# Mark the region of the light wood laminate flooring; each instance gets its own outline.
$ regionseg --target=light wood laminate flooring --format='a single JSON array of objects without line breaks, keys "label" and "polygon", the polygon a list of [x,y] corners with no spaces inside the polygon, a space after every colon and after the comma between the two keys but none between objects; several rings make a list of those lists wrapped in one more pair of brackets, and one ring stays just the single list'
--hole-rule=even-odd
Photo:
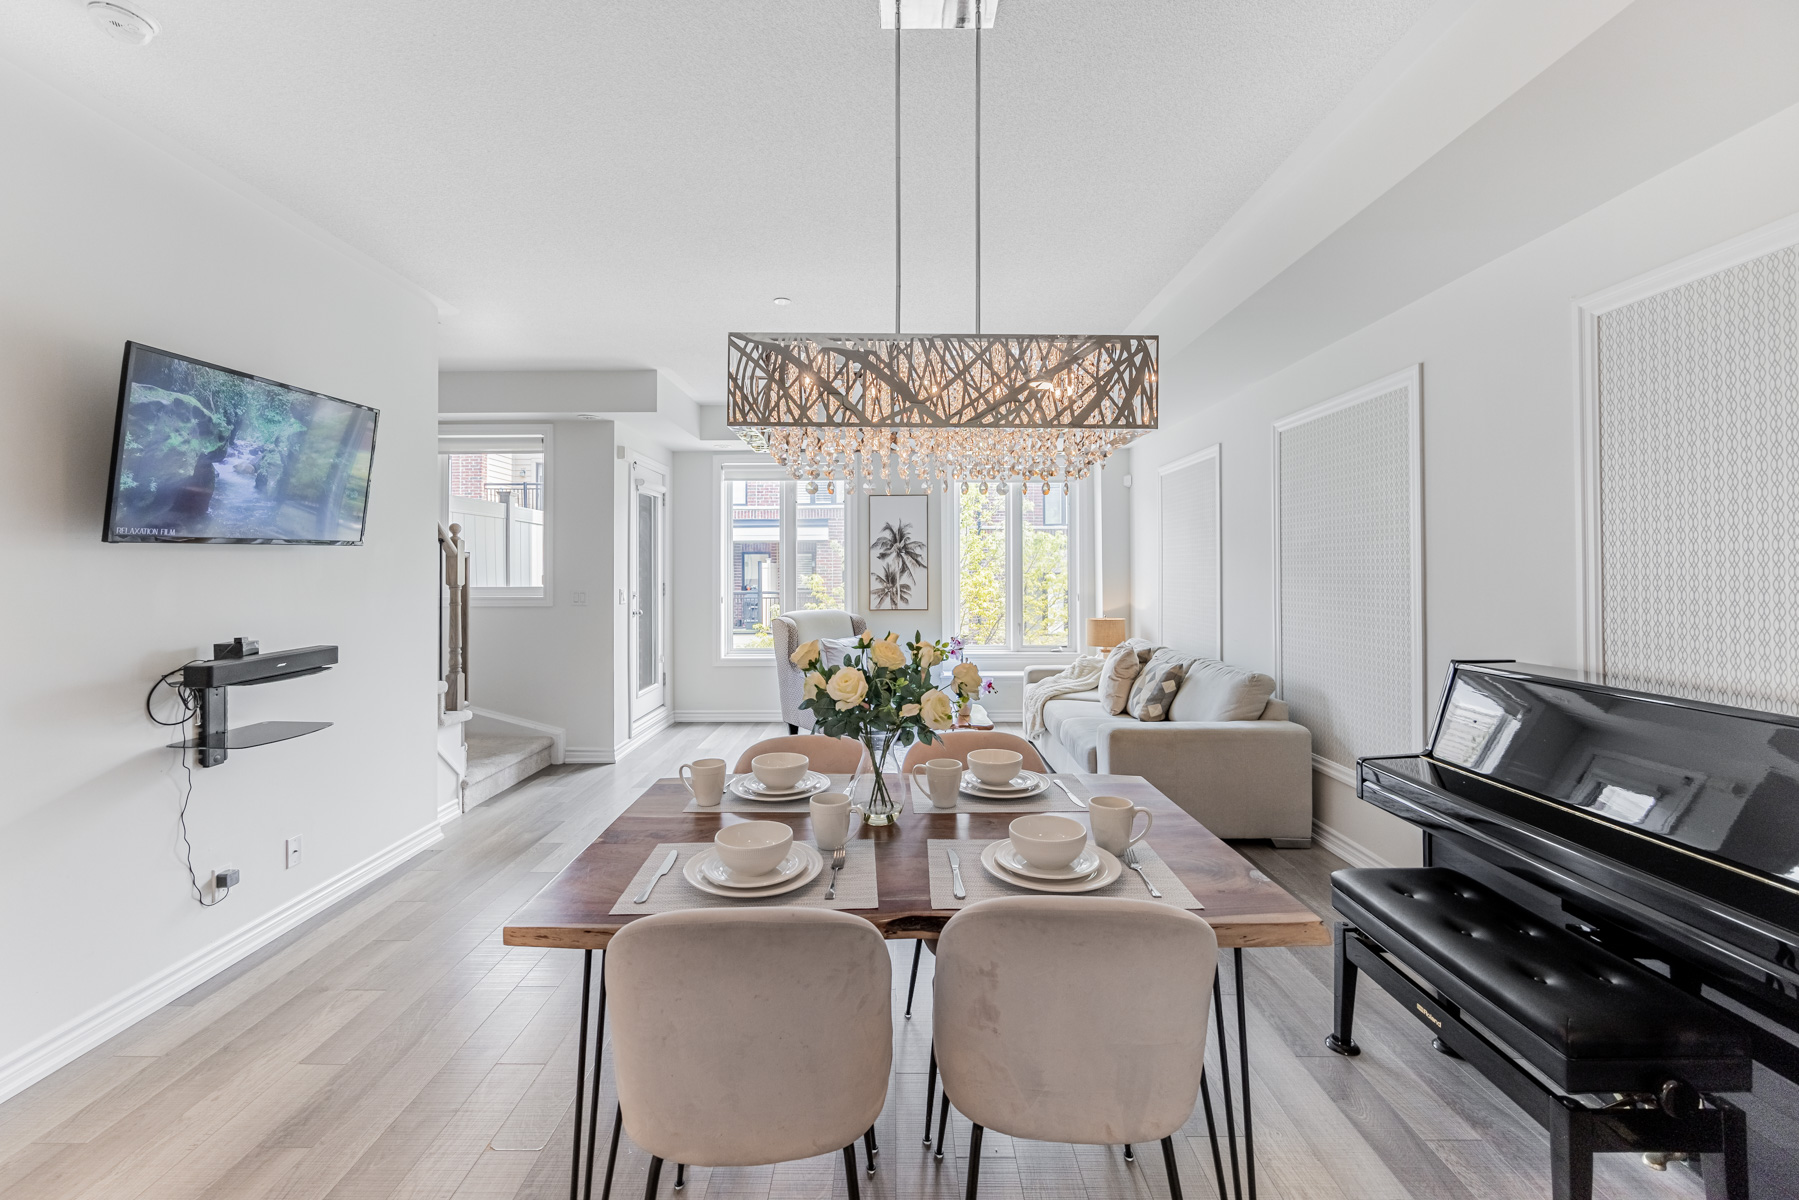
[{"label": "light wood laminate flooring", "polygon": [[[10,1200],[429,1200],[556,1200],[567,1195],[580,953],[503,947],[500,926],[651,782],[698,755],[727,757],[782,725],[672,726],[614,767],[555,767],[448,825],[444,842],[0,1106],[0,1195]],[[1251,1042],[1260,1196],[1276,1200],[1530,1200],[1547,1195],[1546,1137],[1466,1065],[1431,1052],[1425,1030],[1379,990],[1364,987],[1356,1032],[1363,1056],[1345,1060],[1323,1049],[1331,996],[1329,950],[1248,951]],[[894,942],[895,1068],[889,1102],[879,1124],[880,1168],[864,1197],[960,1197],[969,1125],[952,1117],[953,1155],[938,1164],[922,1144],[932,956],[924,955],[913,1019],[899,1020],[914,943]],[[1154,1146],[1129,1165],[1116,1148],[1046,1145],[989,1134],[982,1148],[982,1196],[1058,1200],[1167,1196],[1166,1178]],[[684,1195],[692,1200],[812,1200],[845,1195],[840,1156],[756,1168],[692,1170]],[[1242,849],[1287,890],[1328,915],[1328,873],[1343,864],[1324,850],[1282,851],[1246,843]],[[1628,1155],[1600,1159],[1598,1196],[1620,1199],[1702,1196],[1698,1178],[1678,1169],[1656,1174]],[[1203,1119],[1196,1115],[1176,1143],[1186,1196],[1214,1197]],[[625,1144],[615,1196],[641,1197],[647,1158]],[[661,1194],[672,1197],[673,1171],[664,1172]],[[601,1111],[612,1112],[609,1071]]]}]

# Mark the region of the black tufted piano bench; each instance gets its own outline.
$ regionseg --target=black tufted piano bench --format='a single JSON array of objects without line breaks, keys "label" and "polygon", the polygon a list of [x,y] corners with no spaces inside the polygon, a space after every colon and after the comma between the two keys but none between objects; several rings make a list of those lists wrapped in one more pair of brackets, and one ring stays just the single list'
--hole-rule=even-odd
[{"label": "black tufted piano bench", "polygon": [[[1334,907],[1350,922],[1335,931],[1335,1028],[1326,1045],[1343,1055],[1360,1053],[1351,1036],[1357,974],[1362,971],[1413,1012],[1447,1050],[1469,1061],[1550,1132],[1555,1200],[1586,1200],[1592,1193],[1592,1154],[1607,1152],[1681,1152],[1720,1156],[1704,1169],[1708,1200],[1747,1200],[1746,1122],[1740,1110],[1710,1093],[1749,1091],[1753,1074],[1749,1034],[1726,1014],[1638,964],[1550,923],[1472,879],[1445,868],[1345,869],[1332,874]],[[1576,1096],[1598,1096],[1591,1105]]]}]

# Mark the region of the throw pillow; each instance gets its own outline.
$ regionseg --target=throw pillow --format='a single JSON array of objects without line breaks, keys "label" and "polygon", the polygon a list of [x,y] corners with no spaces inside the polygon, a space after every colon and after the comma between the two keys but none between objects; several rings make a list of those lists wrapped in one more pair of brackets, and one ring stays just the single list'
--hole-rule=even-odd
[{"label": "throw pillow", "polygon": [[857,649],[855,638],[845,638],[841,639],[821,639],[821,667],[836,667],[842,665],[847,654]]},{"label": "throw pillow", "polygon": [[1166,720],[1174,699],[1185,676],[1186,660],[1172,656],[1165,657],[1159,651],[1142,670],[1131,690],[1128,705],[1128,714],[1141,721],[1149,722]]},{"label": "throw pillow", "polygon": [[1135,639],[1118,645],[1108,655],[1101,669],[1098,687],[1102,706],[1108,714],[1116,715],[1124,712],[1135,680],[1140,673],[1147,644]]}]

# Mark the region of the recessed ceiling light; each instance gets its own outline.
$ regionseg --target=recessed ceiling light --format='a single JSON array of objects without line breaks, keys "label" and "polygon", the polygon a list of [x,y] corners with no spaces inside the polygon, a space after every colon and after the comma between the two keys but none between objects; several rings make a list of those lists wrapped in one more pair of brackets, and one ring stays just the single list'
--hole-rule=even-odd
[{"label": "recessed ceiling light", "polygon": [[772,302],[777,306],[787,306],[793,303],[791,298],[783,296],[776,296]]},{"label": "recessed ceiling light", "polygon": [[123,5],[102,0],[93,0],[86,6],[90,19],[113,39],[133,45],[147,45],[160,31],[160,26],[153,18]]}]

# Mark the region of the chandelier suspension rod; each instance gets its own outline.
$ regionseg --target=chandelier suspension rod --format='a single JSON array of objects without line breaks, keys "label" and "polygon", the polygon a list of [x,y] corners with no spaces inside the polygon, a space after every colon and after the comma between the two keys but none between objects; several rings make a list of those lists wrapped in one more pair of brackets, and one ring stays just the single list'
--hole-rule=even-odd
[{"label": "chandelier suspension rod", "polygon": [[982,13],[982,0],[975,0],[975,178],[974,182],[975,214],[975,260],[974,264],[975,290],[974,331],[978,336],[982,329],[981,167],[981,127],[982,59],[981,55]]},{"label": "chandelier suspension rod", "polygon": [[901,331],[902,268],[901,181],[901,0],[894,0],[895,26],[894,58],[895,106],[894,110],[895,204],[895,335],[899,335]]}]

